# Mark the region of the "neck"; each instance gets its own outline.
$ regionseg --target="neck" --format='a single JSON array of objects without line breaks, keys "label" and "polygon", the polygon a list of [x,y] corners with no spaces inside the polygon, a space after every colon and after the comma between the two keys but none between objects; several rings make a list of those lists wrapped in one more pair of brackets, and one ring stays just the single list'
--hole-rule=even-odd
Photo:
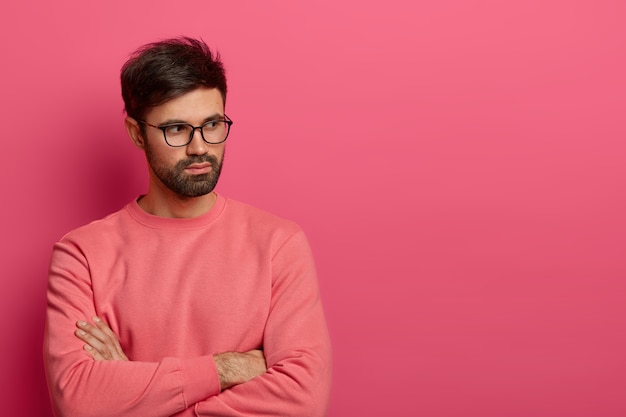
[{"label": "neck", "polygon": [[151,190],[144,196],[140,197],[138,203],[141,208],[148,213],[156,216],[170,218],[190,218],[197,217],[206,213],[212,208],[218,196],[214,192],[198,197],[184,197],[171,193],[164,195],[156,193]]}]

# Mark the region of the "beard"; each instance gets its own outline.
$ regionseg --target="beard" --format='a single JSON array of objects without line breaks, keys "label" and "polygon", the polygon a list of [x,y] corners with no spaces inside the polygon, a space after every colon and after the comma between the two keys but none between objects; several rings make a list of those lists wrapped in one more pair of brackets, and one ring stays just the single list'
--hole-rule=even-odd
[{"label": "beard", "polygon": [[[151,147],[147,145],[146,150],[147,161],[157,178],[169,189],[180,196],[186,198],[203,196],[213,191],[219,179],[222,167],[223,157],[219,160],[215,156],[207,154],[191,156],[178,162],[175,166],[169,167],[159,162],[152,151]],[[210,172],[204,174],[192,175],[186,174],[184,171],[190,164],[207,162],[211,164],[211,168]]]}]

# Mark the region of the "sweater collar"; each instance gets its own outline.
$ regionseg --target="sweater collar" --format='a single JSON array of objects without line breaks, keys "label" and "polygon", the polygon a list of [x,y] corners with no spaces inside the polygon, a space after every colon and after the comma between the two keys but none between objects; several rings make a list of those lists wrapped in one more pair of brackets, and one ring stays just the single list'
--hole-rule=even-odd
[{"label": "sweater collar", "polygon": [[162,229],[189,230],[203,228],[208,226],[216,220],[224,210],[226,203],[226,199],[219,194],[216,193],[217,198],[213,206],[208,212],[196,217],[190,218],[171,218],[156,216],[145,212],[138,204],[136,199],[129,203],[126,207],[127,211],[133,219],[147,227]]}]

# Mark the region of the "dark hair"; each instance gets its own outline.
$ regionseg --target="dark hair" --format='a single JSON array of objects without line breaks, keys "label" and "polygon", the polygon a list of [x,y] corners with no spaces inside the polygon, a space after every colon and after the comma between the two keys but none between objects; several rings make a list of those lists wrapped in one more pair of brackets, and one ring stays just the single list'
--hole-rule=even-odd
[{"label": "dark hair", "polygon": [[138,120],[142,119],[149,108],[160,105],[170,100],[200,87],[217,88],[220,92],[225,104],[227,89],[225,72],[218,53],[213,54],[204,41],[187,37],[179,37],[165,40],[144,45],[135,51],[121,69],[121,79],[122,95],[127,115]]}]

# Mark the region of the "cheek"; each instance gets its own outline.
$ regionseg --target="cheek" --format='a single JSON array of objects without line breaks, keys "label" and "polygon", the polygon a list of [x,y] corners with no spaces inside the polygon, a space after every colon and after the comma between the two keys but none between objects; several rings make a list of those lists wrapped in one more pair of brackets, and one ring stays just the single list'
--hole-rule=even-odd
[{"label": "cheek", "polygon": [[218,160],[222,161],[224,157],[225,153],[225,145],[221,145],[217,150],[215,150],[214,154],[218,159]]},{"label": "cheek", "polygon": [[184,152],[182,156],[177,157],[179,150],[174,148],[168,149],[164,149],[158,145],[151,145],[146,147],[146,155],[147,159],[151,166],[156,167],[167,167],[176,165],[177,162],[185,157]]}]

